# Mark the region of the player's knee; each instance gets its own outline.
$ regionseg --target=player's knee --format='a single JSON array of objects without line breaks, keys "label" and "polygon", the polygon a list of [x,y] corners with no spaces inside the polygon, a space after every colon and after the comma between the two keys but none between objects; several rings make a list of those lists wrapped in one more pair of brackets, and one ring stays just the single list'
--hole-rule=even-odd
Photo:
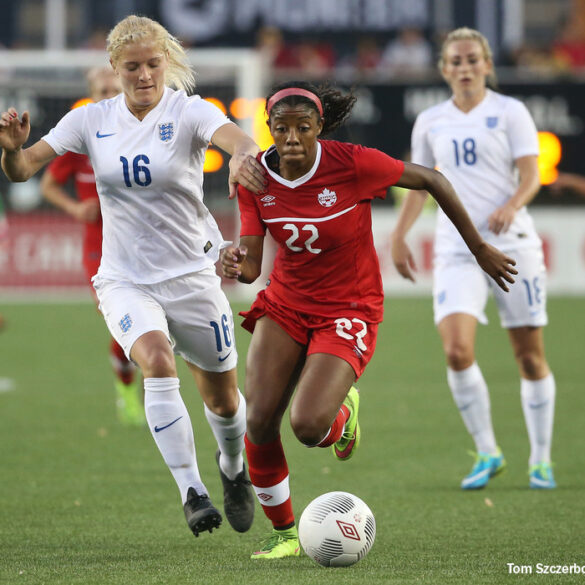
[{"label": "player's knee", "polygon": [[530,380],[539,379],[547,375],[548,369],[547,363],[543,356],[538,352],[528,350],[522,351],[523,350],[516,352],[516,358],[523,377]]},{"label": "player's knee", "polygon": [[457,371],[465,369],[473,364],[474,360],[473,350],[460,343],[454,342],[445,346],[444,349],[448,366]]},{"label": "player's knee", "polygon": [[213,397],[210,399],[210,403],[207,403],[207,407],[216,415],[223,418],[233,418],[236,414],[238,410],[238,402],[232,399],[218,396],[219,397]]},{"label": "player's knee", "polygon": [[291,427],[298,440],[305,445],[310,446],[316,445],[322,440],[330,425],[330,420],[321,420],[316,416],[307,416],[306,414],[298,415],[291,414]]},{"label": "player's knee", "polygon": [[143,361],[140,365],[144,375],[144,377],[176,377],[176,366],[174,357],[172,353],[168,351],[164,351],[157,348],[152,348],[150,351],[146,352]]},{"label": "player's knee", "polygon": [[258,445],[271,440],[279,434],[280,419],[275,420],[272,416],[261,408],[257,408],[254,403],[247,402],[246,413],[246,431],[250,439]]}]

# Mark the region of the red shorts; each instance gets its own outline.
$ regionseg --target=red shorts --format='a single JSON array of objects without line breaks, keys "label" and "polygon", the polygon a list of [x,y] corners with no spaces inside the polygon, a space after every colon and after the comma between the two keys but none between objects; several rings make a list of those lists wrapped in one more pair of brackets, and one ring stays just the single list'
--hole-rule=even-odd
[{"label": "red shorts", "polygon": [[368,323],[362,318],[364,314],[354,310],[341,311],[337,317],[322,317],[296,311],[274,302],[267,298],[264,290],[259,292],[250,310],[238,313],[244,318],[242,326],[252,333],[257,320],[265,315],[275,322],[297,342],[307,347],[307,355],[318,353],[324,353],[334,355],[348,362],[352,367],[356,375],[356,379],[362,375],[374,352],[377,338],[378,323]]}]

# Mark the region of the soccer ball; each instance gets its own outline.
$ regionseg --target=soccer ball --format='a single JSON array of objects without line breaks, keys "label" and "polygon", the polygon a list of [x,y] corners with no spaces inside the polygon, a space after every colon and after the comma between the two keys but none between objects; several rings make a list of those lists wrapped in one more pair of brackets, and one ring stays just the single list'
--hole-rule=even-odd
[{"label": "soccer ball", "polygon": [[301,515],[298,528],[300,542],[305,553],[319,564],[328,567],[338,567],[352,565],[366,556],[374,543],[376,531],[375,518],[369,507],[359,498],[352,494],[345,492],[337,491],[323,494],[310,502]]}]

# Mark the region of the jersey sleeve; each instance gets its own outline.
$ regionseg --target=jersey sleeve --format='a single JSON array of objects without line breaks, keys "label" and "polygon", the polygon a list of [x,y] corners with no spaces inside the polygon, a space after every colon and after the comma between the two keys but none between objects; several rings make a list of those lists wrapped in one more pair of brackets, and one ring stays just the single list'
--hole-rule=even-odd
[{"label": "jersey sleeve", "polygon": [[66,153],[52,160],[47,167],[46,172],[49,172],[56,182],[62,185],[66,183],[75,173],[76,170],[72,153],[66,151]]},{"label": "jersey sleeve", "polygon": [[240,211],[240,222],[241,220],[240,236],[264,236],[266,231],[266,226],[262,220],[258,207],[255,202],[254,194],[242,186],[238,184],[238,203]]},{"label": "jersey sleeve", "polygon": [[538,133],[534,122],[528,110],[524,104],[518,100],[515,99],[510,101],[506,112],[507,116],[508,140],[510,145],[512,156],[514,160],[524,156],[539,154],[539,150]]},{"label": "jersey sleeve", "polygon": [[360,197],[363,199],[372,199],[375,197],[384,198],[388,188],[396,183],[400,178],[404,170],[404,164],[402,160],[395,159],[384,153],[376,149],[364,147],[360,145],[356,145],[354,152],[354,162],[361,189],[360,190]]},{"label": "jersey sleeve", "polygon": [[88,154],[85,146],[84,131],[86,116],[92,104],[75,109],[67,113],[48,134],[41,138],[50,145],[59,156],[68,151],[83,154]]},{"label": "jersey sleeve", "polygon": [[411,136],[411,161],[416,164],[430,168],[434,168],[436,164],[430,145],[427,138],[428,134],[426,130],[426,124],[423,117],[419,115],[414,124]]},{"label": "jersey sleeve", "polygon": [[194,96],[188,108],[188,113],[192,126],[192,130],[195,137],[205,144],[209,143],[214,133],[222,126],[229,123],[233,123],[218,107],[198,96]]}]

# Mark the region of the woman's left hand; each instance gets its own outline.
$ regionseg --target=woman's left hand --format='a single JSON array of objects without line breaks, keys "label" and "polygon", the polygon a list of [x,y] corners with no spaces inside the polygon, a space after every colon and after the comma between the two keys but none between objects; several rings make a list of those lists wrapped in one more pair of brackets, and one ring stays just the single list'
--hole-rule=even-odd
[{"label": "woman's left hand", "polygon": [[238,183],[254,193],[261,193],[266,188],[267,182],[264,168],[262,166],[254,156],[242,153],[242,155],[237,154],[231,157],[229,164],[230,173],[229,178],[229,199],[235,198]]},{"label": "woman's left hand", "polygon": [[514,267],[516,263],[515,260],[505,254],[496,248],[484,242],[475,254],[476,259],[481,268],[491,277],[502,290],[509,293],[509,288],[506,283],[507,282],[511,284],[515,282],[513,276],[519,273]]}]

